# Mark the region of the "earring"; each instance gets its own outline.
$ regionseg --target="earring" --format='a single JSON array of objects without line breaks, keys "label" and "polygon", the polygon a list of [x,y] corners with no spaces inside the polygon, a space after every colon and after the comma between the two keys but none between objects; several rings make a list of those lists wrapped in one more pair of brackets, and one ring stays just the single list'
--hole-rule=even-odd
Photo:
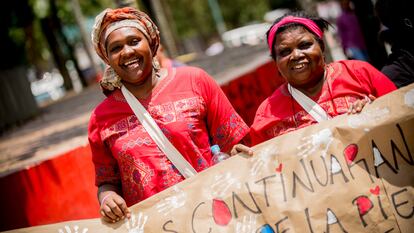
[{"label": "earring", "polygon": [[160,64],[157,58],[155,57],[153,57],[152,64],[152,66],[156,76],[159,77],[160,77],[160,76],[159,72],[161,68],[160,65]]},{"label": "earring", "polygon": [[111,67],[107,67],[102,78],[100,82],[101,87],[106,90],[112,91],[116,88],[118,88],[120,89],[122,85],[121,79],[117,74]]},{"label": "earring", "polygon": [[161,69],[160,64],[157,58],[155,57],[153,57],[152,64],[154,69],[157,71]]}]

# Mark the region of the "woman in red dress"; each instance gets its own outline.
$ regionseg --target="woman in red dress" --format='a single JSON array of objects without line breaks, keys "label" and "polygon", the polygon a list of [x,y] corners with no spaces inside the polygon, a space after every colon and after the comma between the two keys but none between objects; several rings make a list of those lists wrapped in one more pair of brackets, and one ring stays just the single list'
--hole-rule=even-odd
[{"label": "woman in red dress", "polygon": [[98,188],[98,198],[101,204],[101,213],[105,221],[114,222],[130,215],[127,207],[143,200],[183,180],[184,178],[153,140],[134,114],[120,89],[123,85],[142,104],[168,139],[197,172],[209,167],[212,155],[210,149],[211,144],[218,144],[223,151],[228,151],[248,133],[248,127],[235,111],[215,81],[203,70],[193,67],[183,67],[160,69],[155,58],[160,39],[157,27],[144,13],[132,8],[113,9],[107,9],[97,16],[92,37],[97,54],[109,65],[100,83],[107,97],[95,109],[91,115],[88,132],[96,174],[96,184]]},{"label": "woman in red dress", "polygon": [[[251,143],[255,145],[278,136],[331,118],[343,114],[360,112],[365,104],[396,89],[395,85],[384,75],[367,62],[352,60],[345,60],[326,64],[324,54],[323,31],[328,28],[329,23],[321,18],[308,16],[301,12],[294,12],[277,19],[267,33],[268,46],[272,57],[276,63],[280,74],[287,82],[281,86],[259,106],[253,123],[250,129]],[[252,153],[249,147],[239,144],[233,148],[231,153],[235,154],[241,151]]]}]

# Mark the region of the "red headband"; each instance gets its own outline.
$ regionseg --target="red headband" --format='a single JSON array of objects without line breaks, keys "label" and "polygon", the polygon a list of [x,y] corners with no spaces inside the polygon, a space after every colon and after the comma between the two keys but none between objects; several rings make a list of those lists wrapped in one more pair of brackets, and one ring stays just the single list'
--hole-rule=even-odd
[{"label": "red headband", "polygon": [[287,16],[277,23],[272,26],[269,33],[268,38],[268,46],[270,50],[271,54],[272,52],[272,45],[277,31],[280,27],[285,25],[289,23],[296,23],[300,24],[304,26],[312,32],[316,34],[319,38],[323,38],[323,32],[317,25],[314,21],[309,19],[298,17],[291,16]]}]

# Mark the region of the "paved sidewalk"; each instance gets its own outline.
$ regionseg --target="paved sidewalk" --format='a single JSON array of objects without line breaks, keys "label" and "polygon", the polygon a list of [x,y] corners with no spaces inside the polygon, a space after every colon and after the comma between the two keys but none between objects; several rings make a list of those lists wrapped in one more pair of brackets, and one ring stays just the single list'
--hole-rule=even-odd
[{"label": "paved sidewalk", "polygon": [[[97,84],[89,87],[78,94],[70,93],[62,99],[52,104],[42,108],[40,114],[34,119],[27,122],[23,125],[10,130],[0,137],[0,178],[19,170],[32,166],[81,146],[87,145],[87,126],[91,112],[98,103],[105,98]],[[248,47],[230,50],[214,57],[205,57],[188,64],[203,68],[216,79],[219,84],[223,84],[269,61],[270,60],[266,46],[261,46]]]},{"label": "paved sidewalk", "polygon": [[71,93],[62,99],[48,106],[41,108],[40,113],[36,118],[29,121],[23,125],[15,128],[5,133],[0,139],[0,149],[1,153],[0,162],[0,177],[25,167],[32,166],[42,161],[61,154],[77,147],[87,144],[87,126],[91,111],[104,97],[97,84],[87,88],[78,94]]}]

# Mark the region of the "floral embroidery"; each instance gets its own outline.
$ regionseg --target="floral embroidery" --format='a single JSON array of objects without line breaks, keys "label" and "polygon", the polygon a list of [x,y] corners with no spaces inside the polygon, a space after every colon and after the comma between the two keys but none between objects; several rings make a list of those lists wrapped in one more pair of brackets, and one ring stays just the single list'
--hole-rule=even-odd
[{"label": "floral embroidery", "polygon": [[150,184],[155,174],[154,170],[147,164],[139,159],[128,153],[120,152],[118,155],[118,162],[121,169],[122,177],[122,187],[124,195],[128,205],[135,203],[142,199],[145,194],[145,187]]},{"label": "floral embroidery", "polygon": [[102,141],[104,141],[114,135],[118,135],[117,138],[121,136],[135,128],[139,126],[140,124],[136,116],[132,115],[122,119],[109,127],[102,130],[101,131],[100,133]]},{"label": "floral embroidery", "polygon": [[244,125],[241,118],[235,113],[231,113],[233,114],[230,116],[228,121],[218,127],[215,134],[213,136],[213,144],[218,144],[222,150],[226,150],[231,143],[234,142],[235,139],[240,138],[241,135],[245,133],[245,128],[240,126]]},{"label": "floral embroidery", "polygon": [[139,184],[141,180],[141,176],[139,171],[135,169],[133,172],[133,178],[134,182],[138,184],[138,182]]},{"label": "floral embroidery", "polygon": [[209,167],[209,165],[205,159],[203,158],[205,157],[199,156],[197,159],[197,166],[196,170],[199,171],[201,171]]},{"label": "floral embroidery", "polygon": [[[273,126],[266,130],[266,135],[270,138],[283,134],[287,133],[294,130],[298,127],[299,128],[303,128],[303,127],[317,123],[315,119],[309,114],[305,110],[301,110],[295,113],[294,118],[291,116],[283,119],[279,121]],[[350,104],[355,102],[359,98],[352,96],[346,96],[344,97],[338,97],[333,100],[334,104],[333,106],[332,101],[327,101],[319,104],[329,115],[333,116],[340,115],[346,113],[348,109]],[[298,126],[295,125],[294,119],[296,119]],[[337,114],[335,114],[335,109],[336,107]]]},{"label": "floral embroidery", "polygon": [[154,142],[153,141],[149,136],[143,138],[139,137],[135,139],[129,140],[125,143],[122,146],[122,151],[127,151],[128,149],[132,149],[137,146],[142,147],[140,146],[146,145],[150,145]]},{"label": "floral embroidery", "polygon": [[[100,133],[101,140],[108,145],[113,157],[117,161],[119,169],[115,175],[114,182],[122,182],[123,196],[128,205],[132,205],[185,179],[163,153],[149,135],[132,112],[123,105],[126,111],[121,114],[122,119],[104,128]],[[207,107],[202,97],[189,93],[182,94],[184,98],[156,105],[151,98],[143,103],[166,137],[172,142],[178,144],[176,149],[181,149],[183,154],[191,158],[190,162],[198,172],[209,167],[209,139],[217,142],[223,148],[229,147],[236,139],[240,139],[240,134],[245,134],[247,129],[245,124],[237,114],[233,114],[228,117],[222,116],[215,121],[227,122],[218,129],[211,129],[218,132],[211,135],[206,130],[205,119]],[[122,93],[117,91],[111,96],[117,100],[124,100]],[[102,172],[102,176],[109,180],[112,173]],[[219,122],[214,122],[214,126]]]},{"label": "floral embroidery", "polygon": [[163,188],[167,188],[183,180],[184,179],[180,174],[179,172],[175,167],[169,160],[165,159],[160,161],[160,165],[162,170],[162,176],[163,184],[162,182]]},{"label": "floral embroidery", "polygon": [[170,123],[180,121],[188,121],[195,120],[199,119],[201,114],[205,110],[200,107],[204,105],[204,101],[199,97],[191,97],[193,98],[188,98],[162,104],[163,105],[150,106],[149,111],[151,115],[154,119],[158,120],[164,123]]}]

